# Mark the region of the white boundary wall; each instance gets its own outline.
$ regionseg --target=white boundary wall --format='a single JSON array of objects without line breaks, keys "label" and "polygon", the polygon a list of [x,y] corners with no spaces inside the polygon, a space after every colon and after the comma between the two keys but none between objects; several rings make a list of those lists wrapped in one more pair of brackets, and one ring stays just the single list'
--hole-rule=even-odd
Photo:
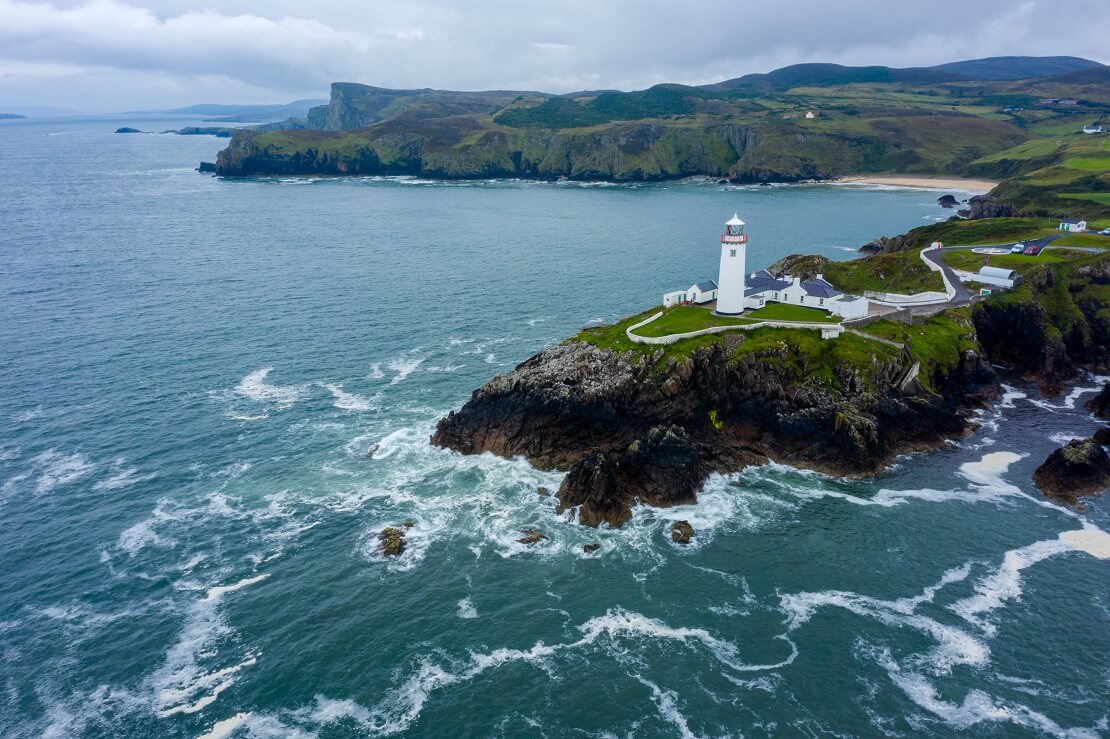
[{"label": "white boundary wall", "polygon": [[710,334],[736,330],[749,330],[766,327],[812,329],[821,331],[822,338],[837,338],[843,329],[842,324],[829,322],[817,323],[784,322],[778,321],[761,321],[756,323],[714,327],[680,334],[672,334],[660,337],[645,337],[634,334],[633,331],[657,319],[664,314],[660,311],[646,319],[626,329],[626,336],[634,343],[653,345],[669,345],[683,339]]}]

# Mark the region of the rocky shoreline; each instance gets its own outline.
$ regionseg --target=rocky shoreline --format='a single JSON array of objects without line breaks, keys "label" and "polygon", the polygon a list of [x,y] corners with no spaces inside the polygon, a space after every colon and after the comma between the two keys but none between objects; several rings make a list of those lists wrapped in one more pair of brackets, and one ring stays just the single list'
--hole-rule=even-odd
[{"label": "rocky shoreline", "polygon": [[576,510],[579,522],[588,526],[624,524],[637,501],[658,506],[692,503],[709,473],[734,471],[771,460],[836,475],[867,476],[880,472],[898,454],[934,448],[970,430],[972,413],[998,394],[997,376],[978,353],[968,350],[934,393],[904,379],[913,357],[903,355],[859,368],[844,366],[833,383],[808,378],[786,344],[735,358],[731,352],[746,340],[744,336],[726,333],[720,341],[696,350],[683,360],[603,349],[576,339],[547,348],[512,370],[489,381],[461,408],[440,421],[431,442],[470,455],[489,451],[505,457],[523,456],[539,468],[568,470],[558,493],[558,511]]}]

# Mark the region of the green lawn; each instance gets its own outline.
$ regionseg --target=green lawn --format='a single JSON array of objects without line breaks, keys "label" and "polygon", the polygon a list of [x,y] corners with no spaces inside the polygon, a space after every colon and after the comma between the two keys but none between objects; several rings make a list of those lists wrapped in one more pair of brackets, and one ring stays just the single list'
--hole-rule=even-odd
[{"label": "green lawn", "polygon": [[[1057,264],[1074,259],[1084,253],[1059,250],[1042,250],[1040,254],[1036,256],[1017,254],[991,255],[989,262],[990,266],[1017,270],[1021,272],[1041,264]],[[978,254],[968,250],[943,252],[943,258],[946,264],[954,268],[972,272],[977,272],[979,268],[986,264],[986,255]]]},{"label": "green lawn", "polygon": [[1110,171],[1110,158],[1100,157],[1096,158],[1076,158],[1068,159],[1063,162],[1064,166],[1074,169],[1090,170],[1095,171]]},{"label": "green lawn", "polygon": [[850,293],[861,294],[869,290],[884,292],[911,294],[926,291],[944,291],[944,285],[939,273],[930,270],[920,257],[918,248],[912,248],[906,251],[881,254],[829,264],[824,276],[836,289]]},{"label": "green lawn", "polygon": [[1102,236],[1095,233],[1080,233],[1078,234],[1069,234],[1051,243],[1054,246],[1100,247],[1110,249],[1110,237]]},{"label": "green lawn", "polygon": [[1110,192],[1094,192],[1090,193],[1061,193],[1060,197],[1065,198],[1091,201],[1105,205],[1110,205]]},{"label": "green lawn", "polygon": [[658,337],[674,334],[691,332],[713,327],[749,324],[753,322],[744,318],[729,318],[713,315],[709,309],[701,306],[675,306],[666,310],[662,317],[637,330],[635,334],[646,337]]},{"label": "green lawn", "polygon": [[770,303],[764,307],[746,314],[747,317],[758,320],[838,323],[840,319],[827,313],[826,311],[808,307],[775,303]]}]

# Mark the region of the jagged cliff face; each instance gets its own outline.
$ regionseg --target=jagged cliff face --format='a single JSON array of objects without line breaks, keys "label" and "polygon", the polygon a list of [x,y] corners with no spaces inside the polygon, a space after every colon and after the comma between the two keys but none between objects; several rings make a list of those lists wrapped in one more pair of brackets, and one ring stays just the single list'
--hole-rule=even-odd
[{"label": "jagged cliff face", "polygon": [[787,346],[735,359],[733,351],[745,338],[731,335],[681,361],[657,366],[658,357],[613,352],[575,341],[549,348],[477,390],[463,408],[440,421],[432,442],[467,454],[488,451],[505,456],[523,455],[541,467],[569,470],[559,494],[562,508],[577,508],[583,524],[620,524],[629,517],[634,500],[663,505],[692,501],[705,477],[712,470],[733,471],[752,463],[771,459],[838,474],[869,474],[878,471],[897,453],[932,446],[968,428],[962,410],[979,405],[996,390],[995,376],[973,351],[965,354],[938,394],[924,393],[915,382],[904,383],[912,358],[907,356],[863,368],[837,367],[835,383],[807,379]]},{"label": "jagged cliff face", "polygon": [[395,120],[370,129],[356,141],[316,131],[288,131],[265,133],[238,130],[227,148],[217,156],[218,173],[233,176],[282,174],[361,175],[411,174],[444,179],[466,179],[490,177],[600,179],[619,181],[654,181],[698,175],[743,179],[748,177],[737,165],[749,147],[758,145],[759,135],[745,126],[716,125],[705,128],[641,124],[620,125],[601,132],[565,132],[542,130],[485,131],[468,118],[457,118],[448,125],[440,120]]}]

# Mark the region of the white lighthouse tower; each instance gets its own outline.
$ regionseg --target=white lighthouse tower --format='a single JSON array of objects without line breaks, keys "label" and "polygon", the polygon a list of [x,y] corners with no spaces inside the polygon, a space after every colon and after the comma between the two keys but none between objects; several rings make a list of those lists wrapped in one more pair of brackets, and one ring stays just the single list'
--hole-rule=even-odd
[{"label": "white lighthouse tower", "polygon": [[745,303],[746,248],[747,240],[744,222],[735,214],[726,224],[725,232],[720,237],[721,251],[716,312],[723,314],[734,315],[744,312]]}]

